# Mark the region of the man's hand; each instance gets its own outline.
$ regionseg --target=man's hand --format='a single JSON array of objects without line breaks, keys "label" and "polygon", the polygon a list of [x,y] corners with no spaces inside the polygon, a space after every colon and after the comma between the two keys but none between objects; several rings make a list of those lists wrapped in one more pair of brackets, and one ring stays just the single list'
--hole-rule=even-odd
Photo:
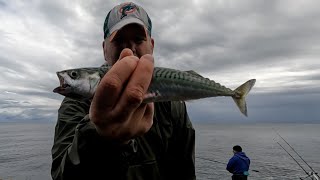
[{"label": "man's hand", "polygon": [[129,140],[145,133],[150,129],[153,123],[154,106],[153,103],[146,104],[142,103],[145,94],[151,81],[154,65],[152,55],[145,55],[140,58],[136,57],[130,49],[124,49],[121,53],[119,59],[102,79],[93,98],[90,108],[89,116],[91,120],[95,125],[98,133],[108,139],[117,141],[121,143],[125,143]]}]

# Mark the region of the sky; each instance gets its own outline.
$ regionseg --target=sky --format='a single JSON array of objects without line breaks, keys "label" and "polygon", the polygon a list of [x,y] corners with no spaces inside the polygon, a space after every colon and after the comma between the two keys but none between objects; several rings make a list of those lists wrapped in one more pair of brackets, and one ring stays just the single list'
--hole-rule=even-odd
[{"label": "sky", "polygon": [[[155,66],[168,67],[183,70],[192,70],[232,89],[253,78],[257,80],[255,85],[247,96],[248,118],[242,115],[230,97],[216,97],[190,101],[186,102],[190,118],[194,122],[201,122],[252,123],[267,122],[320,123],[320,22],[320,1],[314,0],[271,0],[267,1],[259,0],[243,0],[239,1],[225,0],[179,0],[143,1],[133,1],[141,6],[148,12],[153,24],[152,36],[155,40],[154,56],[155,60]],[[54,0],[0,0],[0,121],[46,121],[55,122],[57,118],[57,112],[63,97],[51,91],[60,84],[55,72],[66,69],[71,68],[100,66],[104,61],[102,48],[103,34],[102,29],[105,17],[111,8],[123,1],[107,0],[78,0],[72,1]]]}]

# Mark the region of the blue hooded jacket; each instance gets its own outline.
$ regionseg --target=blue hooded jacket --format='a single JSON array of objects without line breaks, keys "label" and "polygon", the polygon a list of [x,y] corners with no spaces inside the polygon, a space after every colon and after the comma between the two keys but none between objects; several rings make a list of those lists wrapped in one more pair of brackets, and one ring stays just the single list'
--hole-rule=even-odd
[{"label": "blue hooded jacket", "polygon": [[229,161],[226,168],[229,172],[235,174],[239,174],[243,175],[245,171],[248,171],[249,169],[250,164],[250,160],[246,155],[244,152],[238,152],[234,154],[234,155]]}]

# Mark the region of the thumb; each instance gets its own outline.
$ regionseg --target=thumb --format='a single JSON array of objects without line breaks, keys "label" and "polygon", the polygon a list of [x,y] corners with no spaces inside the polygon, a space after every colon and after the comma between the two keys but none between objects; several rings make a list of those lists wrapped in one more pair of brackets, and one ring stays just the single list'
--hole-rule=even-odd
[{"label": "thumb", "polygon": [[134,55],[131,49],[127,48],[125,48],[125,50],[124,48],[120,54],[119,59],[119,60],[123,59],[125,57],[129,56],[133,56]]}]

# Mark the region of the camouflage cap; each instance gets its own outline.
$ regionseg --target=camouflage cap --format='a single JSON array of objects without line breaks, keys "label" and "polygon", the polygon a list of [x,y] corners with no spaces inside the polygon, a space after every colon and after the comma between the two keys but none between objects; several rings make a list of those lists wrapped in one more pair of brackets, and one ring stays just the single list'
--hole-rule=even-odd
[{"label": "camouflage cap", "polygon": [[106,17],[103,28],[104,32],[104,39],[110,37],[114,32],[114,35],[110,38],[112,39],[118,30],[127,25],[130,24],[134,23],[142,25],[147,32],[149,36],[151,36],[152,24],[151,20],[148,15],[146,11],[141,7],[131,2],[127,2],[116,6],[112,9],[111,9]]}]

